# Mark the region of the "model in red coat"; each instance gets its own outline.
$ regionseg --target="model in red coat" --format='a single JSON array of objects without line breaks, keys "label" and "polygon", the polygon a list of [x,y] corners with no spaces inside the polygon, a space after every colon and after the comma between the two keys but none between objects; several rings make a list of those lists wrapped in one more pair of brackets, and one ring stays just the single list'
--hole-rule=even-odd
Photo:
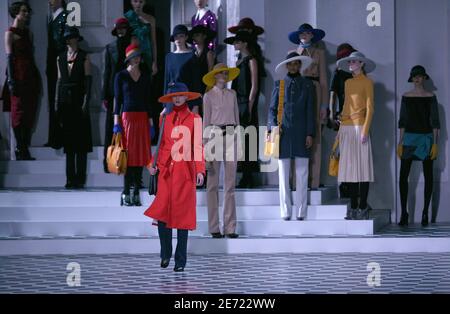
[{"label": "model in red coat", "polygon": [[158,221],[158,230],[161,246],[161,268],[168,267],[172,254],[172,229],[177,229],[177,246],[175,254],[175,266],[174,271],[183,271],[186,264],[188,231],[196,229],[196,186],[202,186],[205,174],[205,166],[202,141],[202,121],[199,115],[195,114],[190,111],[186,102],[198,98],[201,94],[189,92],[185,84],[177,83],[169,87],[168,94],[158,100],[162,103],[174,103],[173,111],[166,116],[159,152],[157,159],[156,168],[149,166],[150,175],[154,175],[159,170],[157,194],[152,204],[144,214]]}]

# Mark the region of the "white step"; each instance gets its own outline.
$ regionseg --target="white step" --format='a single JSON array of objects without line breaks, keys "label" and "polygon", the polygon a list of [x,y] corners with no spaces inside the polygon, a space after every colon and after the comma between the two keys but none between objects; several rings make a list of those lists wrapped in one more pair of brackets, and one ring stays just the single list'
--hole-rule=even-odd
[{"label": "white step", "polygon": [[[62,149],[56,150],[51,148],[45,147],[30,147],[30,153],[33,157],[37,159],[36,161],[45,160],[65,160],[65,155]],[[93,147],[93,152],[88,154],[88,159],[97,160],[103,160],[103,149],[102,145]]]},{"label": "white step", "polygon": [[[450,253],[449,238],[431,237],[372,237],[368,236],[360,237],[287,237],[270,238],[260,237],[241,237],[237,239],[214,239],[202,237],[197,237],[190,235],[188,242],[188,254],[206,255],[213,254],[244,254],[311,253],[421,253],[425,252],[432,253]],[[50,239],[46,238],[32,239],[0,240],[0,256],[60,254],[68,255],[89,254],[160,254],[160,243],[158,237],[113,238],[58,238]],[[174,238],[173,247],[177,246]]]},{"label": "white step", "polygon": [[[65,155],[62,149],[56,150],[51,148],[45,147],[30,147],[29,149],[32,156],[38,160],[35,161],[46,160],[65,160]],[[95,160],[103,160],[103,153],[104,149],[103,146],[94,146],[92,152],[88,154],[88,159]],[[152,151],[156,148],[153,146]]]},{"label": "white step", "polygon": [[[0,237],[23,236],[31,237],[52,236],[153,236],[157,236],[157,227],[151,225],[151,218],[143,222],[125,221],[68,221],[48,222],[26,221],[0,222]],[[238,221],[236,231],[240,234],[251,236],[272,236],[276,235],[283,236],[320,235],[373,235],[375,231],[374,228],[374,221],[375,220],[361,220],[357,221],[335,220],[316,220],[294,221],[272,220],[252,220]],[[197,229],[191,232],[192,235],[208,235],[208,221],[202,220],[197,222]]]},{"label": "white step", "polygon": [[[25,207],[0,207],[0,222],[21,221],[46,221],[50,222],[63,221],[134,221],[148,221],[147,217],[142,214],[147,209],[148,205],[140,207],[121,207],[117,206],[103,207],[35,207],[31,206]],[[280,219],[280,211],[279,206],[238,206],[236,210],[237,214],[237,220],[276,220]],[[335,220],[343,219],[346,213],[347,205],[344,204],[340,205],[312,205],[308,206],[307,215],[307,219],[316,220]],[[208,208],[200,205],[197,209],[197,220],[208,220]],[[220,217],[222,217],[222,210],[220,210]]]},{"label": "white step", "polygon": [[[24,175],[39,175],[43,177],[54,174],[65,175],[65,167],[66,165],[65,160],[59,160],[19,161],[0,161],[0,176],[4,176],[6,174],[13,176]],[[103,161],[101,160],[88,160],[87,165],[87,172],[89,176],[93,174],[104,174]]]},{"label": "white step", "polygon": [[[206,255],[213,254],[240,254],[313,253],[439,253],[450,253],[450,238],[437,238],[393,237],[389,238],[357,237],[338,238],[322,237],[308,237],[298,238],[290,237],[268,238],[210,239],[211,238],[189,236],[188,245],[188,254]],[[23,255],[47,255],[110,254],[159,254],[160,250],[159,238],[155,237],[146,238],[108,238],[66,239],[62,238],[50,239],[46,238],[36,239],[0,240],[0,256]],[[173,240],[173,247],[176,247],[176,240]]]},{"label": "white step", "polygon": [[[73,191],[58,190],[58,191],[36,189],[24,191],[0,190],[0,207],[62,207],[66,206],[89,207],[110,207],[118,206],[120,202],[120,190],[116,189],[108,190],[109,189],[99,190]],[[237,206],[279,206],[279,193],[277,189],[256,189],[254,190],[237,190],[235,193]],[[316,191],[308,191],[309,203],[313,205],[320,204],[320,201],[328,202],[336,198],[336,187],[327,187]],[[206,206],[206,190],[197,190],[197,206]],[[149,205],[153,201],[153,196],[149,196],[144,187],[141,191],[141,200],[143,204]],[[123,180],[124,178],[109,174],[111,181]],[[219,203],[223,204],[223,193],[219,193]]]},{"label": "white step", "polygon": [[[8,174],[4,175],[0,175],[0,188],[38,188],[45,187],[62,188],[66,183],[66,178],[65,174]],[[119,187],[123,185],[123,177],[111,174],[101,173],[95,173],[87,175],[86,187]]]},{"label": "white step", "polygon": [[[0,162],[0,188],[10,189],[45,188],[63,188],[66,183],[65,166],[65,162],[60,159],[55,161],[39,161],[37,164],[36,161],[14,161]],[[88,162],[88,172],[86,184],[86,188],[101,188],[105,187],[112,188],[123,188],[123,176],[119,176],[114,174],[108,174],[103,172],[103,165],[102,161],[95,161],[93,160]],[[333,199],[337,198],[337,187],[325,187],[315,191],[310,191],[310,204],[319,205]],[[149,174],[147,170],[143,168],[143,185],[147,186],[149,179]],[[277,190],[275,198],[279,198]]]}]

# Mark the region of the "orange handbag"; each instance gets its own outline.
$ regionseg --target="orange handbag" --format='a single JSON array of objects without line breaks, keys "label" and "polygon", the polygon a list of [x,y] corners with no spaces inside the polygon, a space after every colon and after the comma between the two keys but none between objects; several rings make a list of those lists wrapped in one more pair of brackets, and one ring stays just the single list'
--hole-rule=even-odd
[{"label": "orange handbag", "polygon": [[127,168],[127,150],[123,148],[122,137],[120,133],[118,133],[113,135],[112,142],[107,151],[107,164],[109,172],[119,175],[125,175]]}]

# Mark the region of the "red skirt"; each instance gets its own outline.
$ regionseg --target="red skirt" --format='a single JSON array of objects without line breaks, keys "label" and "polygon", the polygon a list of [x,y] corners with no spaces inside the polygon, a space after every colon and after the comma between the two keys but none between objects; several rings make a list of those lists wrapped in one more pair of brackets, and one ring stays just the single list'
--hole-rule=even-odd
[{"label": "red skirt", "polygon": [[131,167],[138,167],[147,166],[151,160],[151,150],[149,118],[147,112],[124,112],[122,115],[122,120],[124,133],[123,140],[124,147],[128,150],[128,160],[127,165]]}]

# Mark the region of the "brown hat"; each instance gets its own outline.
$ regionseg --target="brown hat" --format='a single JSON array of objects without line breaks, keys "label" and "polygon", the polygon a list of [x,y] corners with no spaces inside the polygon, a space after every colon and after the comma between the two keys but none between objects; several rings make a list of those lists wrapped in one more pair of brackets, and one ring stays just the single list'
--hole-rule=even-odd
[{"label": "brown hat", "polygon": [[257,36],[258,36],[264,33],[264,29],[262,27],[255,25],[254,21],[250,18],[248,17],[244,17],[246,18],[241,19],[238,24],[237,26],[233,26],[227,29],[232,33],[234,34],[238,33],[240,31],[246,31]]}]

